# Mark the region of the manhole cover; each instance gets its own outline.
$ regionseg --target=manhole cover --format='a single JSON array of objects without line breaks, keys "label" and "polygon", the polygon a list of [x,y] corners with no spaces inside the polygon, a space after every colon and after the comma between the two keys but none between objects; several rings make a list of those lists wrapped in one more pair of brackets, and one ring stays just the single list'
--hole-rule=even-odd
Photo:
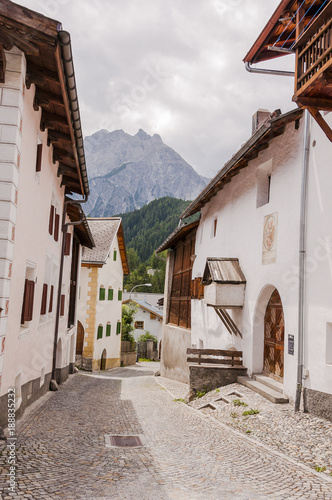
[{"label": "manhole cover", "polygon": [[136,448],[146,446],[145,438],[141,435],[105,435],[105,446],[109,448]]}]

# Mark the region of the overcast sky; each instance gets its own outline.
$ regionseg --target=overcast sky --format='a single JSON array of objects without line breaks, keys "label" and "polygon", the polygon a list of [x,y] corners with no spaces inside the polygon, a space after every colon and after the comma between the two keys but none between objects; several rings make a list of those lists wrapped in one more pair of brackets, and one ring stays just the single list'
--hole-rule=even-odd
[{"label": "overcast sky", "polygon": [[[251,135],[251,116],[259,108],[280,109],[284,112],[295,107],[291,100],[293,93],[293,79],[288,77],[268,76],[247,73],[242,60],[278,4],[279,0],[141,0],[21,0],[21,4],[58,20],[71,35],[82,122],[85,137],[103,128],[110,131],[120,129],[133,135],[141,128],[149,134],[159,133],[164,142],[173,148],[202,175],[212,177]],[[276,66],[293,69],[292,55],[278,60]]]}]

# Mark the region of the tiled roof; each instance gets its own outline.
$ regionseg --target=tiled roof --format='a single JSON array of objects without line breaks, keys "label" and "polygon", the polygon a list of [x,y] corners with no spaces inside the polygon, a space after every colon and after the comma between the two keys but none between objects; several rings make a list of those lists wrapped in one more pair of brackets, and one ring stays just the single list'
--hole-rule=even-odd
[{"label": "tiled roof", "polygon": [[82,262],[97,263],[106,263],[106,261],[116,236],[121,222],[121,218],[117,218],[88,218],[87,220],[95,243],[95,247],[91,249],[85,248],[83,249]]},{"label": "tiled roof", "polygon": [[132,299],[128,299],[122,302],[125,303],[133,302],[135,303],[142,308],[147,310],[155,314],[161,318],[163,317],[163,311],[152,305],[143,300]]}]

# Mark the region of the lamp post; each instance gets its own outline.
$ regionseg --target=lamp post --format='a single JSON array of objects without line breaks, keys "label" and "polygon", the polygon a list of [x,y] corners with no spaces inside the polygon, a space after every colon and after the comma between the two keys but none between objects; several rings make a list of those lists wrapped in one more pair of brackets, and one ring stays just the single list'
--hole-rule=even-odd
[{"label": "lamp post", "polygon": [[151,287],[153,285],[150,283],[147,283],[143,284],[139,284],[133,287],[130,291],[130,300],[131,298],[131,293],[135,288],[145,286]]}]

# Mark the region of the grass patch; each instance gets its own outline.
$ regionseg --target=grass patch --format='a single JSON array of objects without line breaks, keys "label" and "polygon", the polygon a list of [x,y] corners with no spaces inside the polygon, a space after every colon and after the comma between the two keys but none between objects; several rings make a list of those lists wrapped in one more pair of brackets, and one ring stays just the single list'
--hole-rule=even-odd
[{"label": "grass patch", "polygon": [[234,406],[244,406],[244,407],[248,406],[247,404],[239,399],[236,399],[232,402]]},{"label": "grass patch", "polygon": [[259,410],[255,409],[252,409],[245,411],[241,414],[244,416],[259,414],[260,412]]}]

